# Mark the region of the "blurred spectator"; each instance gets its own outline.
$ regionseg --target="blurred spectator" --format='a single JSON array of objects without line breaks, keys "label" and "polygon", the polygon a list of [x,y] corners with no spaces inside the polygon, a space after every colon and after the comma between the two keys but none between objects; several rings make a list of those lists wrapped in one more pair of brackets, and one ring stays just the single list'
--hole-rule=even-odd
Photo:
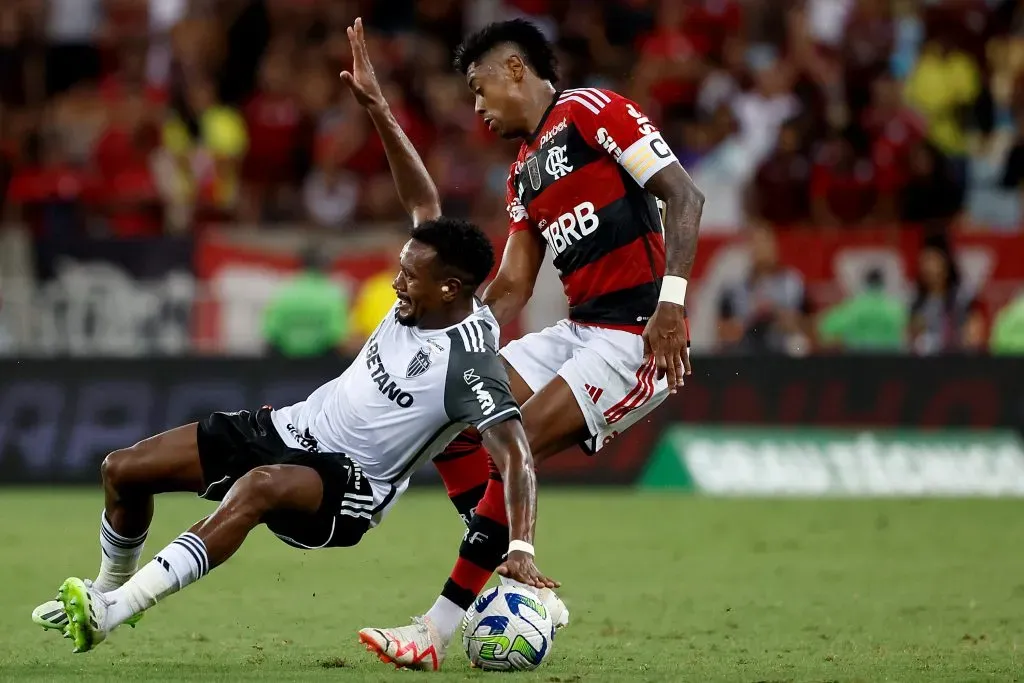
[{"label": "blurred spectator", "polygon": [[693,112],[700,80],[706,73],[708,68],[705,59],[710,48],[700,35],[686,30],[685,16],[689,8],[677,0],[656,0],[657,13],[653,30],[640,38],[638,42],[639,60],[632,73],[633,98],[642,103],[650,101],[658,105],[661,112]]},{"label": "blurred spectator", "polygon": [[980,135],[977,146],[969,161],[966,192],[966,209],[972,228],[1014,232],[1020,230],[1022,217],[1020,189],[1024,176],[1015,177],[1024,172],[1022,168],[1015,169],[1012,175],[1007,173],[1010,150],[1015,132],[1004,129]]},{"label": "blurred spectator", "polygon": [[102,133],[93,152],[93,165],[98,174],[98,189],[97,204],[108,220],[110,233],[119,237],[152,236],[162,232],[162,208],[152,168],[152,153],[157,147],[159,133],[147,117],[143,92],[137,91],[126,95],[114,107],[109,125]]},{"label": "blurred spectator", "polygon": [[[1024,111],[1018,117],[1015,139],[1007,157],[1001,184],[1004,189],[1012,191],[1016,193],[1019,201],[1024,199],[1024,130],[1021,126],[1024,122]],[[1018,215],[1018,226],[1021,217]]]},{"label": "blurred spectator", "polygon": [[810,305],[800,273],[779,263],[775,239],[771,229],[759,227],[750,229],[750,269],[745,279],[726,289],[719,303],[718,335],[721,348],[734,351],[803,354],[809,351],[807,316],[810,312]]},{"label": "blurred spectator", "polygon": [[810,218],[809,190],[810,186],[811,166],[803,136],[802,123],[797,120],[790,120],[781,128],[778,144],[774,152],[759,168],[752,183],[749,199],[751,216],[774,225],[785,226],[805,225]]},{"label": "blurred spectator", "polygon": [[905,347],[906,341],[908,317],[904,303],[886,293],[884,276],[881,270],[875,269],[866,274],[863,290],[825,312],[819,321],[818,330],[819,341],[824,348],[860,352],[874,352],[897,351]]},{"label": "blurred spectator", "polygon": [[925,138],[927,127],[923,118],[903,102],[900,82],[889,76],[883,75],[874,80],[872,87],[870,104],[861,117],[862,126],[868,137],[871,148],[871,158],[876,170],[879,195],[879,204],[875,212],[879,219],[887,221],[898,218],[900,211],[900,194],[909,180],[911,173],[909,160],[910,150]]},{"label": "blurred spectator", "polygon": [[103,0],[49,0],[45,34],[47,42],[46,57],[46,91],[49,96],[59,93],[82,81],[99,79],[101,71],[101,54],[98,43],[105,18]]},{"label": "blurred spectator", "polygon": [[961,281],[958,269],[945,245],[941,241],[925,246],[920,253],[916,289],[910,310],[912,345],[915,352],[925,355],[951,351],[976,351],[982,348],[985,341],[985,323],[981,308],[972,291]]},{"label": "blurred spectator", "polygon": [[324,142],[319,148],[314,170],[307,176],[303,186],[303,201],[307,215],[318,226],[328,228],[342,227],[352,219],[358,207],[359,197],[359,185],[355,175],[341,168],[341,154],[338,150],[340,143],[332,138]]},{"label": "blurred spectator", "polygon": [[248,132],[249,148],[242,166],[242,173],[257,219],[264,218],[269,207],[277,207],[288,202],[287,189],[298,181],[298,152],[302,146],[302,113],[289,81],[293,66],[287,53],[278,48],[265,55],[259,73],[259,85],[242,110]]},{"label": "blurred spectator", "polygon": [[882,206],[880,202],[881,191],[875,165],[868,155],[868,142],[862,131],[852,126],[841,132],[833,132],[830,138],[822,144],[816,155],[810,184],[812,219],[818,226],[827,227],[851,226],[870,223],[877,219],[877,213]]},{"label": "blurred spectator", "polygon": [[893,20],[890,0],[858,0],[854,5],[844,27],[842,51],[846,103],[852,117],[856,120],[871,98],[872,83],[879,76],[888,71],[890,58],[895,44],[896,26]]},{"label": "blurred spectator", "polygon": [[990,346],[991,353],[998,355],[1024,355],[1024,291],[1013,300],[1000,310],[996,317],[991,331]]},{"label": "blurred spectator", "polygon": [[67,147],[62,135],[52,130],[32,133],[26,142],[23,163],[11,179],[7,197],[12,204],[21,208],[21,216],[38,234],[56,238],[69,237],[83,232],[86,226],[86,217],[83,210],[83,201],[94,187],[93,180],[81,167],[73,163],[67,152]]},{"label": "blurred spectator", "polygon": [[754,75],[754,88],[737,96],[733,103],[733,112],[738,124],[738,138],[744,154],[749,160],[751,171],[767,157],[776,146],[780,129],[784,122],[796,116],[800,111],[800,103],[792,93],[792,73],[789,65],[776,57],[771,49],[762,46],[761,50],[752,53],[751,58]]},{"label": "blurred spectator", "polygon": [[971,108],[980,94],[981,86],[979,66],[971,55],[953,46],[947,37],[930,39],[923,47],[920,57],[907,81],[906,92],[908,102],[925,116],[929,129],[929,139],[946,155],[955,159],[961,158],[966,152],[966,129]]},{"label": "blurred spectator", "polygon": [[957,180],[948,160],[932,144],[922,141],[913,146],[909,151],[907,181],[903,191],[901,218],[905,222],[924,225],[940,235],[962,208],[964,196],[963,187]]},{"label": "blurred spectator", "polygon": [[174,173],[169,200],[173,203],[210,210],[216,215],[231,214],[239,197],[239,166],[249,144],[245,121],[237,110],[218,102],[214,81],[208,77],[196,75],[187,82],[183,96],[175,105],[174,112],[164,125],[163,143],[173,162]]},{"label": "blurred spectator", "polygon": [[301,272],[279,288],[264,312],[263,331],[266,342],[273,351],[288,358],[304,358],[335,355],[339,350],[348,332],[348,301],[343,289],[329,278],[329,265],[318,250],[311,250],[305,254]]}]

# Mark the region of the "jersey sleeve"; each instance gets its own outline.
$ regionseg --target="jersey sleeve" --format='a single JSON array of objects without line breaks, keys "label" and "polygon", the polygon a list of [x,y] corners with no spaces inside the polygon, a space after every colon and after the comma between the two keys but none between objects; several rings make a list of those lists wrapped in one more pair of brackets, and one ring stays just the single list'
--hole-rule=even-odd
[{"label": "jersey sleeve", "polygon": [[509,217],[509,234],[511,234],[530,229],[530,224],[527,212],[520,199],[515,184],[515,169],[518,163],[511,168],[507,179],[506,198],[506,207]]},{"label": "jersey sleeve", "polygon": [[521,418],[519,407],[512,395],[507,374],[495,351],[494,338],[487,326],[479,321],[468,321],[450,332],[451,346],[444,395],[445,410],[450,420],[470,425],[482,431],[508,420]]},{"label": "jersey sleeve", "polygon": [[593,148],[606,151],[642,187],[659,171],[678,160],[656,126],[640,109],[637,104],[614,92],[593,88],[582,88],[564,91],[559,100],[572,103],[573,120],[579,133]]}]

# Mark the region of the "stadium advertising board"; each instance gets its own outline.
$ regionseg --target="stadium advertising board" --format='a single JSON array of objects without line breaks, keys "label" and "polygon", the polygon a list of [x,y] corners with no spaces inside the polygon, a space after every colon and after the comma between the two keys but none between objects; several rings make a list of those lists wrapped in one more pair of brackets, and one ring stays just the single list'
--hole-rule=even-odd
[{"label": "stadium advertising board", "polygon": [[[696,358],[688,386],[639,424],[612,440],[595,458],[574,450],[543,465],[540,477],[550,482],[620,485],[636,483],[664,433],[680,425],[755,425],[851,429],[908,427],[930,429],[1019,430],[1024,423],[1024,361],[964,357],[922,358]],[[95,482],[102,455],[167,428],[188,422],[215,410],[232,410],[293,403],[345,368],[345,361],[285,361],[277,359],[151,359],[141,360],[48,360],[0,361],[0,482]],[[433,468],[425,468],[423,478],[433,478]]]},{"label": "stadium advertising board", "polygon": [[691,427],[682,425],[669,428],[662,437],[639,482],[643,488],[687,490],[708,495],[750,496],[1024,496],[1024,445],[1019,434],[1009,430],[981,430],[959,429],[928,431],[905,429],[860,430],[788,427]]}]

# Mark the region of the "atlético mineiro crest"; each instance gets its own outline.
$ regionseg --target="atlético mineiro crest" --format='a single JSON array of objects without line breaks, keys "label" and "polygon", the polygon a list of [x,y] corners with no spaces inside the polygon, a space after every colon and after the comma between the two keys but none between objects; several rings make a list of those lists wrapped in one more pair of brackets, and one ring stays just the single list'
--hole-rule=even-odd
[{"label": "atl\u00e9tico mineiro crest", "polygon": [[534,154],[527,159],[526,164],[531,186],[534,191],[540,190],[542,183],[541,173],[537,156]]},{"label": "atl\u00e9tico mineiro crest", "polygon": [[413,378],[422,375],[430,367],[430,350],[426,347],[420,348],[407,367],[407,378]]}]

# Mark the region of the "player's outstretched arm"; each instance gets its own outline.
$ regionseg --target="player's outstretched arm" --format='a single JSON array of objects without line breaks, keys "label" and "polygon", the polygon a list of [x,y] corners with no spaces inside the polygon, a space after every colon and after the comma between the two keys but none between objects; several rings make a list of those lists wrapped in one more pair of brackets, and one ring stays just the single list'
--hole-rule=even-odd
[{"label": "player's outstretched arm", "polygon": [[481,432],[484,444],[501,471],[504,483],[507,514],[510,527],[510,545],[506,560],[497,570],[499,574],[538,588],[556,588],[559,583],[542,575],[535,565],[533,544],[536,519],[536,480],[532,456],[521,421],[511,418]]},{"label": "player's outstretched arm", "polygon": [[441,215],[439,194],[421,158],[393,115],[377,81],[367,50],[361,18],[357,18],[353,26],[347,29],[353,55],[353,70],[341,72],[341,78],[350,89],[358,102],[367,110],[381,138],[400,198],[414,225],[436,218]]}]

